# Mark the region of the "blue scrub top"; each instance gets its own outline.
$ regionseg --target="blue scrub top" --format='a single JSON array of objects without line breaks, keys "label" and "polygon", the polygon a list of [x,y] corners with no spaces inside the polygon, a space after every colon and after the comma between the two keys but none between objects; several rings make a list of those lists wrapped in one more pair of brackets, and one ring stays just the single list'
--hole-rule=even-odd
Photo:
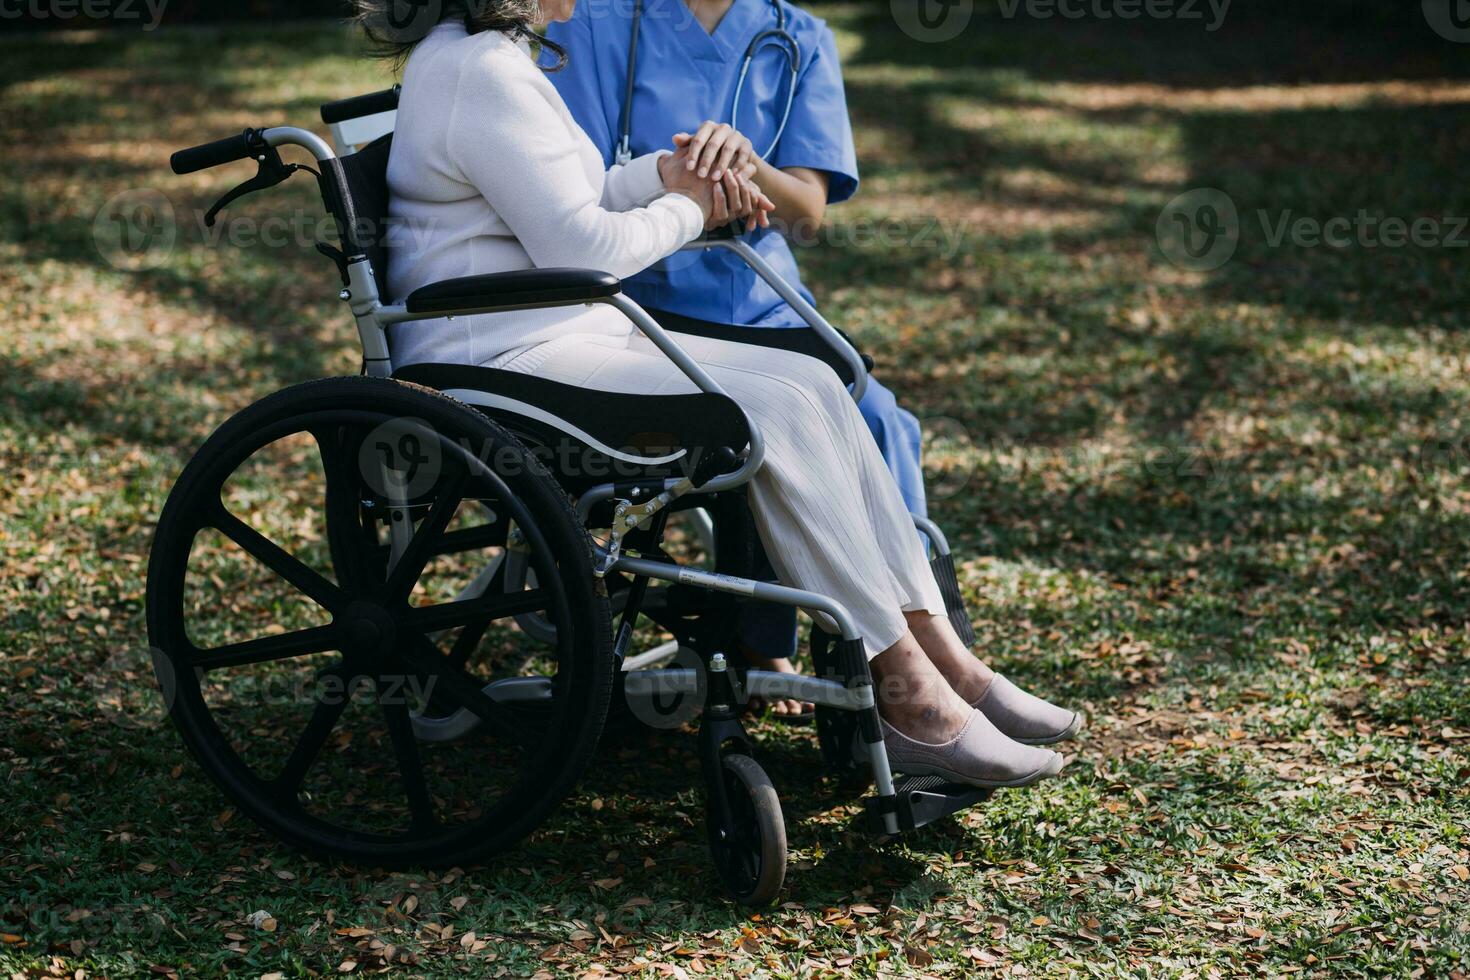
[{"label": "blue scrub top", "polygon": [[[712,34],[707,32],[682,0],[644,0],[639,42],[630,141],[634,156],[671,148],[674,132],[694,132],[703,121],[729,122],[731,102],[746,47],[755,35],[776,25],[771,0],[736,0]],[[822,20],[782,0],[787,28],[800,46],[801,61],[792,110],[784,134],[767,162],[778,168],[801,166],[829,174],[829,204],[850,198],[859,184],[856,157],[833,33]],[[547,36],[567,50],[567,67],[548,76],[611,167],[618,139],[632,21],[633,0],[580,0],[570,21],[548,25]],[[678,253],[624,282],[627,294],[643,306],[719,323],[772,327],[804,326],[799,316],[739,258],[723,250]],[[756,54],[746,80],[737,122],[758,153],[764,151],[777,130],[790,84],[790,65],[779,49],[765,46]],[[744,238],[809,301],[789,244],[778,231],[758,229]],[[554,60],[550,52],[543,52],[543,64]]]}]

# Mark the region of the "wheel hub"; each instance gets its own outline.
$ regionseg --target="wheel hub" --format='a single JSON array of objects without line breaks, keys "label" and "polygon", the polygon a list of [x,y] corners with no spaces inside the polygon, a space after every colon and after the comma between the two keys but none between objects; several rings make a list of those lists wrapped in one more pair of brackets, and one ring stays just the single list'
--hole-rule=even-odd
[{"label": "wheel hub", "polygon": [[370,602],[355,601],[343,613],[343,632],[346,639],[346,651],[375,663],[383,662],[393,649],[397,635],[397,628],[393,617],[382,607]]}]

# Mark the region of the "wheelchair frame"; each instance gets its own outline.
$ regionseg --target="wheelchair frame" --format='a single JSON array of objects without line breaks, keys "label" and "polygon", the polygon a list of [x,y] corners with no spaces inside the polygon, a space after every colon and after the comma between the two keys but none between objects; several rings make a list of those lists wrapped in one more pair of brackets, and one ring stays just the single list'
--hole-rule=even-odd
[{"label": "wheelchair frame", "polygon": [[[593,574],[601,580],[614,573],[669,583],[802,609],[836,625],[839,643],[835,678],[752,670],[738,674],[718,651],[708,658],[709,699],[704,708],[702,750],[707,772],[727,742],[750,744],[740,724],[737,703],[750,696],[808,701],[822,708],[855,714],[856,731],[852,733],[876,792],[867,802],[869,830],[889,838],[988,797],[988,790],[945,783],[935,777],[908,777],[896,782],[883,744],[872,680],[859,636],[848,610],[829,596],[771,583],[621,553],[626,539],[686,495],[715,493],[745,486],[763,464],[764,442],[757,424],[742,410],[749,441],[725,472],[665,479],[643,499],[609,481],[582,491],[574,506],[585,527],[595,507],[603,503],[613,508],[607,541],[593,540]],[[590,272],[585,287],[561,296],[526,296],[535,283],[519,283],[509,301],[472,301],[447,309],[443,303],[384,302],[369,254],[352,246],[344,233],[344,253],[338,257],[345,284],[339,296],[353,314],[363,352],[363,374],[389,380],[394,374],[386,333],[395,324],[462,316],[599,303],[619,310],[705,394],[724,396],[724,390],[651,315],[622,293],[616,280]],[[331,145],[309,130],[289,126],[258,130],[175,154],[174,168],[179,174],[250,157],[261,163],[261,176],[243,189],[259,189],[279,182],[295,168],[281,168],[276,148],[295,145],[308,151],[345,196],[351,192],[340,158]],[[682,250],[726,249],[745,262],[784,299],[852,372],[851,397],[861,400],[867,381],[867,367],[858,351],[744,241],[733,237],[701,239]],[[678,651],[678,641],[624,658],[624,636],[616,648],[619,670],[636,669],[641,685],[672,695],[696,695],[701,680],[693,669],[652,667]],[[342,122],[367,117],[391,125],[397,89],[325,106],[322,114],[343,144]],[[480,723],[462,706],[455,715],[437,719],[414,718],[415,736],[426,741],[451,740]],[[443,388],[443,393],[468,405],[513,414],[537,413],[547,422],[545,410],[486,392]],[[545,688],[528,679],[492,682],[500,699],[533,701],[548,696]],[[411,519],[390,521],[388,570],[403,556],[413,532]],[[915,515],[914,522],[937,556],[948,561],[949,545],[937,524]],[[458,597],[472,600],[487,591],[506,552],[480,574]],[[959,600],[950,562],[950,585],[940,582],[948,603]],[[534,275],[535,271],[476,278],[513,280]],[[549,423],[567,432],[570,424],[553,416]],[[408,516],[406,503],[393,517]]]}]

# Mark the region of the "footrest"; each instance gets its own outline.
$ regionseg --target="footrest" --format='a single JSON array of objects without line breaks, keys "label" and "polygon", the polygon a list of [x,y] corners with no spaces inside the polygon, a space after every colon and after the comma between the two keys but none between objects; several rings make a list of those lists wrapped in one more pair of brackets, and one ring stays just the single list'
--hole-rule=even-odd
[{"label": "footrest", "polygon": [[[994,790],[950,782],[939,776],[927,775],[904,775],[895,780],[895,813],[900,831],[911,831],[987,799]],[[871,831],[882,836],[887,833],[883,821],[883,806],[880,798],[870,797],[866,803],[866,815]]]}]

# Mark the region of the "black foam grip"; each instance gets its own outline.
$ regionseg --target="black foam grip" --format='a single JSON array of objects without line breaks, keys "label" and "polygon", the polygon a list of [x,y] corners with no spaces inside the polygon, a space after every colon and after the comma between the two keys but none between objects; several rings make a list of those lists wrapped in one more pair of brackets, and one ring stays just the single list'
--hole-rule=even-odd
[{"label": "black foam grip", "polygon": [[952,555],[944,554],[931,559],[931,568],[944,600],[947,612],[952,625],[962,642],[968,647],[976,642],[976,635],[969,617],[959,585]]},{"label": "black foam grip", "polygon": [[861,639],[843,639],[836,642],[834,651],[836,663],[845,674],[850,686],[871,686],[871,675],[868,671],[866,650]]},{"label": "black foam grip", "polygon": [[175,174],[183,175],[248,158],[254,155],[253,131],[248,130],[239,135],[178,151],[173,154],[170,161]]},{"label": "black foam grip", "polygon": [[387,90],[327,103],[322,106],[320,111],[323,122],[329,125],[397,109],[399,103],[400,87],[395,86]]},{"label": "black foam grip", "polygon": [[[872,679],[867,660],[866,649],[861,639],[843,639],[836,642],[831,655],[844,674],[849,688],[872,687]],[[863,740],[869,743],[881,742],[883,738],[876,707],[868,707],[855,712],[858,728]]]},{"label": "black foam grip", "polygon": [[694,488],[702,488],[714,478],[734,471],[740,464],[739,457],[734,450],[726,446],[720,446],[706,453],[698,462],[691,477]]}]

